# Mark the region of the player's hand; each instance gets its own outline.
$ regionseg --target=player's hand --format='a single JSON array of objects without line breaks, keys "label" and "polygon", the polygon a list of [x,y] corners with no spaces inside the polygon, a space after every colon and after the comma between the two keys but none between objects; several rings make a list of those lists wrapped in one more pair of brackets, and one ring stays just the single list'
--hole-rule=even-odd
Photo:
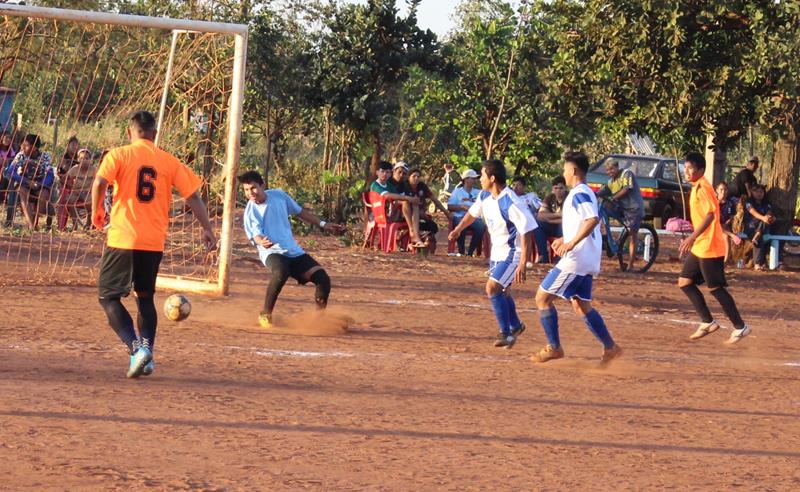
[{"label": "player's hand", "polygon": [[682,256],[689,252],[695,242],[695,238],[693,236],[689,236],[682,240],[679,247],[679,256]]},{"label": "player's hand", "polygon": [[572,250],[576,246],[572,241],[564,243],[562,238],[561,243],[557,246],[553,244],[555,252],[562,257],[568,252]]},{"label": "player's hand", "polygon": [[216,249],[217,243],[217,239],[214,231],[204,229],[202,235],[202,239],[205,246],[208,251],[212,251]]},{"label": "player's hand", "polygon": [[739,245],[742,243],[742,239],[737,235],[733,235],[731,238],[733,243],[738,246]]},{"label": "player's hand", "polygon": [[265,248],[269,248],[273,246],[275,244],[266,237],[262,236],[256,236],[254,239],[255,242]]},{"label": "player's hand", "polygon": [[552,243],[551,247],[552,247],[554,251],[558,251],[558,247],[559,248],[562,246],[563,242],[563,237],[560,237],[555,239]]},{"label": "player's hand", "polygon": [[448,240],[451,241],[457,240],[460,235],[461,231],[457,230],[459,229],[453,229],[448,235]]},{"label": "player's hand", "polygon": [[105,209],[100,209],[93,212],[92,218],[92,223],[94,227],[98,230],[103,230],[105,223]]},{"label": "player's hand", "polygon": [[517,268],[515,275],[515,281],[518,283],[524,283],[526,280],[526,266],[524,261],[520,261],[520,263]]},{"label": "player's hand", "polygon": [[345,232],[347,227],[341,224],[327,223],[326,223],[323,229],[324,231],[335,234],[340,234]]}]

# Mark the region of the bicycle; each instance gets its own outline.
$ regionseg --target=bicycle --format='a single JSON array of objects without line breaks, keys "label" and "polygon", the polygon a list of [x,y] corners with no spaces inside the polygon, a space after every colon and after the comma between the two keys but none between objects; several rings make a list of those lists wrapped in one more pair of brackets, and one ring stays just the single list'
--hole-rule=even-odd
[{"label": "bicycle", "polygon": [[[600,199],[598,208],[602,229],[603,247],[609,258],[617,257],[621,271],[626,271],[628,262],[630,229],[625,225],[622,217],[610,211],[606,205],[607,199]],[[640,273],[646,272],[655,262],[659,249],[659,239],[655,228],[649,223],[642,223],[637,233],[636,254],[639,262],[637,267],[632,271]],[[620,226],[611,227],[611,219],[620,224]]]},{"label": "bicycle", "polygon": [[784,241],[782,243],[783,249],[783,253],[787,255],[794,256],[800,256],[800,218],[795,218],[787,234],[787,235],[796,237],[796,240]]}]

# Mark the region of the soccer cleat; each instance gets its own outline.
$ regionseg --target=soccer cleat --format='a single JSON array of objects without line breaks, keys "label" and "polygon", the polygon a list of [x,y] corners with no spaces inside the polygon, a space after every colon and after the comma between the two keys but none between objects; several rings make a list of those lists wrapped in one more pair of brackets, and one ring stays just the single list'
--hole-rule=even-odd
[{"label": "soccer cleat", "polygon": [[274,328],[274,326],[272,322],[272,318],[271,314],[263,313],[262,312],[259,316],[259,325],[263,328],[267,329]]},{"label": "soccer cleat", "polygon": [[537,352],[537,353],[531,356],[531,361],[538,363],[543,363],[552,360],[559,359],[564,357],[564,350],[560,347],[556,348],[548,344]]},{"label": "soccer cleat", "polygon": [[521,323],[520,326],[511,330],[511,335],[515,337],[516,338],[517,337],[525,331],[526,327],[525,323]]},{"label": "soccer cleat", "polygon": [[726,342],[728,344],[734,344],[738,342],[743,338],[747,336],[751,333],[751,329],[747,324],[743,328],[739,329],[734,329],[730,337]]},{"label": "soccer cleat", "polygon": [[152,361],[152,353],[146,340],[142,343],[138,341],[134,342],[134,346],[135,352],[131,355],[129,367],[127,374],[127,378],[137,378],[142,375],[144,367]]},{"label": "soccer cleat", "polygon": [[154,371],[155,366],[154,361],[154,359],[151,359],[149,363],[145,365],[143,369],[141,374],[144,376],[148,376],[152,374]]},{"label": "soccer cleat", "polygon": [[701,323],[697,329],[689,338],[692,340],[696,340],[704,337],[718,330],[720,327],[719,323],[715,320],[710,321],[712,322],[706,323]]},{"label": "soccer cleat", "polygon": [[499,333],[494,343],[494,347],[504,347],[510,349],[514,345],[516,341],[516,337],[512,335],[506,335]]},{"label": "soccer cleat", "polygon": [[619,345],[615,344],[610,348],[605,348],[602,355],[600,364],[603,366],[607,365],[613,360],[620,357],[623,352]]}]

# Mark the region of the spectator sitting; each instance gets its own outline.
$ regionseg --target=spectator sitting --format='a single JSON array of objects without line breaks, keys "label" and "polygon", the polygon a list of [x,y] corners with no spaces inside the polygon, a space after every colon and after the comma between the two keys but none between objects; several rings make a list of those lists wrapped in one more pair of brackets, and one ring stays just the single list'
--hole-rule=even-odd
[{"label": "spectator sitting", "polygon": [[426,247],[419,235],[419,208],[411,206],[420,204],[418,198],[400,193],[390,179],[392,172],[392,166],[389,162],[381,161],[378,166],[377,173],[377,179],[370,185],[370,190],[379,194],[387,200],[387,219],[391,222],[401,222],[404,218],[409,227],[411,243],[411,247]]},{"label": "spectator sitting", "polygon": [[[741,243],[741,238],[732,231],[732,224],[736,211],[738,199],[729,195],[728,186],[726,182],[720,182],[717,186],[716,191],[720,206],[720,221],[722,229],[725,234],[733,244],[738,245]],[[728,256],[730,256],[730,243]]]},{"label": "spectator sitting", "polygon": [[[512,191],[521,199],[535,219],[538,215],[538,211],[542,204],[542,201],[535,192],[525,192],[526,182],[523,177],[516,177],[512,182],[511,187]],[[534,267],[532,261],[534,252],[533,247],[528,250],[528,257],[524,259],[528,269]],[[537,250],[542,247],[534,231],[534,237],[536,241]],[[547,248],[546,237],[544,240],[544,248]],[[540,236],[544,237],[543,233],[539,233]]]},{"label": "spectator sitting", "polygon": [[16,155],[16,150],[13,145],[12,136],[4,132],[0,136],[0,204],[7,204],[7,215],[5,223],[5,227],[10,227],[12,224],[13,216],[15,209],[16,199],[16,195],[11,186],[11,182],[5,175],[5,170]]},{"label": "spectator sitting", "polygon": [[752,192],[753,188],[758,182],[754,174],[757,170],[759,166],[759,161],[758,157],[752,156],[748,162],[745,168],[738,172],[734,178],[729,191],[730,196],[737,198],[744,197],[751,197],[753,196]]},{"label": "spectator sitting", "polygon": [[27,134],[22,142],[20,151],[6,169],[4,174],[12,182],[12,186],[17,190],[25,218],[30,228],[35,230],[37,215],[46,211],[51,218],[49,204],[54,178],[51,154],[39,150],[41,140],[36,134]]},{"label": "spectator sitting", "polygon": [[[64,200],[67,211],[72,218],[74,230],[78,228],[79,221],[78,210],[83,208],[86,212],[86,218],[91,218],[91,191],[97,168],[93,165],[92,158],[92,153],[87,149],[81,149],[77,154],[78,164],[72,167],[67,173],[65,177]],[[87,219],[84,228],[86,230],[90,229],[92,221]]]},{"label": "spectator sitting", "polygon": [[421,181],[421,171],[418,169],[414,169],[409,172],[407,187],[410,195],[416,197],[420,200],[419,205],[420,224],[419,228],[424,240],[428,244],[428,248],[431,253],[435,253],[436,243],[435,237],[439,229],[437,224],[427,212],[427,200],[431,200],[437,209],[443,212],[446,217],[450,218],[451,214],[438,198],[434,196],[429,187],[425,183]]},{"label": "spectator sitting", "polygon": [[562,227],[562,208],[567,195],[566,182],[564,176],[557,176],[551,180],[551,194],[544,199],[540,207],[536,218],[539,227],[533,231],[539,253],[539,263],[550,263],[547,239],[552,237],[559,238],[563,236]]},{"label": "spectator sitting", "polygon": [[768,249],[766,242],[763,238],[764,234],[769,232],[771,225],[776,221],[770,204],[766,201],[765,197],[766,191],[764,185],[757,184],[751,188],[752,196],[745,200],[744,232],[752,242],[754,247],[754,259],[755,269],[761,271],[766,270],[766,261]]},{"label": "spectator sitting", "polygon": [[[464,217],[469,209],[479,196],[480,190],[474,187],[475,181],[479,175],[472,169],[468,169],[461,174],[462,186],[454,189],[448,201],[448,209],[452,214],[453,225],[457,225]],[[465,248],[466,232],[471,230],[472,236],[466,254],[470,256],[474,255],[478,245],[481,244],[486,227],[481,219],[477,219],[468,227],[463,231],[457,239],[458,255],[462,256],[465,255]]]},{"label": "spectator sitting", "polygon": [[605,162],[605,170],[609,177],[608,183],[597,192],[597,197],[610,197],[610,201],[605,204],[610,213],[623,222],[629,230],[630,236],[628,262],[625,270],[632,271],[636,259],[638,231],[644,216],[644,204],[640,189],[635,175],[631,169],[620,170],[618,160],[610,159]]},{"label": "spectator sitting", "polygon": [[76,136],[71,136],[68,141],[65,151],[58,165],[56,172],[61,187],[64,186],[68,171],[78,164],[78,157],[79,141]]},{"label": "spectator sitting", "polygon": [[459,173],[455,170],[452,162],[447,162],[443,165],[445,173],[442,179],[442,188],[439,194],[439,199],[442,203],[448,201],[452,193],[459,184],[461,180]]}]

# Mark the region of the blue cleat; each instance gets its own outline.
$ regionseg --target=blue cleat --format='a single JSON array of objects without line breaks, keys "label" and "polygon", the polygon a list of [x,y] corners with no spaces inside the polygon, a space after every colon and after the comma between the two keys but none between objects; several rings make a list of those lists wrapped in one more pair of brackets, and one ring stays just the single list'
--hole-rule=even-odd
[{"label": "blue cleat", "polygon": [[129,368],[127,374],[127,378],[137,378],[143,374],[144,369],[152,360],[152,353],[149,347],[149,343],[145,340],[140,342],[138,340],[134,342],[134,353],[131,355]]},{"label": "blue cleat", "polygon": [[151,375],[154,371],[155,367],[154,358],[152,358],[149,363],[146,364],[142,370],[141,376],[147,376]]}]

